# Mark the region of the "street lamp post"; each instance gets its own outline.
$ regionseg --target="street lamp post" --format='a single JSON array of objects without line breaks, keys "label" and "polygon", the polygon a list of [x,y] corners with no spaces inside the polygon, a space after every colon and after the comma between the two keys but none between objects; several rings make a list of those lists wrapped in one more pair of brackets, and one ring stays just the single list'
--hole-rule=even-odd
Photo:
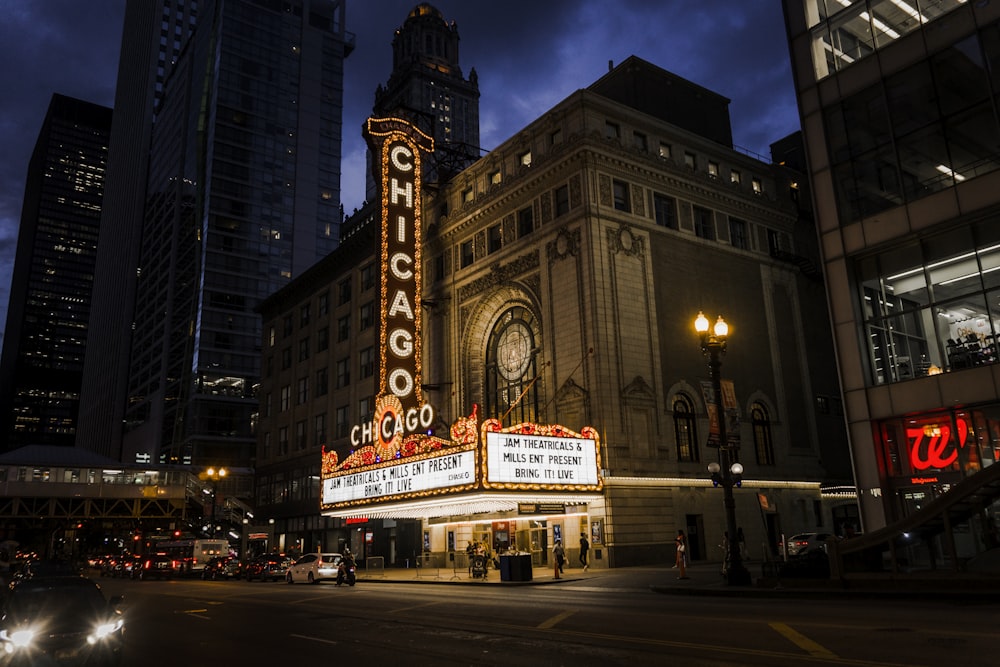
[{"label": "street lamp post", "polygon": [[728,325],[720,315],[711,332],[709,328],[709,321],[700,311],[693,325],[700,336],[702,352],[707,357],[714,397],[714,403],[719,441],[718,445],[719,461],[710,463],[708,467],[714,483],[723,487],[727,532],[726,548],[728,552],[728,566],[725,574],[728,585],[747,585],[751,583],[751,575],[742,562],[739,544],[733,487],[740,483],[743,467],[739,462],[734,460],[734,453],[728,439],[721,387],[721,357],[725,354],[728,334]]},{"label": "street lamp post", "polygon": [[215,468],[211,467],[206,470],[206,477],[212,481],[211,504],[211,537],[216,537],[217,526],[216,525],[216,501],[218,484],[229,472],[224,468]]}]

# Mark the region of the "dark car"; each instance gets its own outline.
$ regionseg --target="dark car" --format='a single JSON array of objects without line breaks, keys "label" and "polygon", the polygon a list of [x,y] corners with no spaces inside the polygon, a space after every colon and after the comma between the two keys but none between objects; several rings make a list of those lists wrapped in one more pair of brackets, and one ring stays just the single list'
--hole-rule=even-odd
[{"label": "dark car", "polygon": [[79,576],[29,578],[12,583],[4,596],[0,613],[0,664],[12,666],[50,664],[120,665],[125,629],[120,596],[108,600],[99,586],[92,580]]},{"label": "dark car", "polygon": [[137,578],[137,569],[141,566],[142,556],[133,554],[125,554],[117,559],[115,566],[112,572],[112,576],[118,578]]},{"label": "dark car", "polygon": [[221,556],[214,557],[207,562],[202,572],[202,578],[211,580],[224,579],[233,579],[241,577],[241,564],[238,558],[234,556]]},{"label": "dark car", "polygon": [[141,580],[154,579],[169,579],[175,574],[176,564],[170,556],[163,554],[149,554],[141,559],[135,567],[133,571],[132,578]]},{"label": "dark car", "polygon": [[257,579],[264,581],[284,581],[288,568],[292,561],[291,559],[283,555],[273,554],[266,554],[252,559],[247,565],[245,569],[245,580],[250,581]]}]

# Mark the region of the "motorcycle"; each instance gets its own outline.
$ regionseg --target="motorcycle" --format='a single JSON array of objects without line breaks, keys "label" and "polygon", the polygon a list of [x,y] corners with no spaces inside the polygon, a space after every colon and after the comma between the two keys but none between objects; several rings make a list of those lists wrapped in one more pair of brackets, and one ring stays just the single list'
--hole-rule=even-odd
[{"label": "motorcycle", "polygon": [[342,560],[339,566],[336,582],[337,587],[346,582],[350,586],[354,586],[356,582],[356,566],[352,560],[349,564],[346,560]]}]

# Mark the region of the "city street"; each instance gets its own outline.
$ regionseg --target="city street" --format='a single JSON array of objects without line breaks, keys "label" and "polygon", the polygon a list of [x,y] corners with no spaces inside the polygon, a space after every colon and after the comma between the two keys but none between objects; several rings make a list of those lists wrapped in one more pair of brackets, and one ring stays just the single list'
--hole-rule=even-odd
[{"label": "city street", "polygon": [[631,568],[568,576],[563,582],[537,580],[534,585],[506,586],[444,580],[406,583],[359,580],[357,587],[230,581],[154,581],[100,580],[107,594],[124,594],[129,625],[125,664],[152,667],[213,663],[254,665],[271,664],[328,664],[331,659],[361,665],[606,665],[633,664],[739,665],[816,664],[897,665],[979,664],[994,649],[997,603],[989,601],[878,600],[818,595],[816,599],[678,594],[655,592],[656,583],[676,584],[676,574],[664,569]]}]

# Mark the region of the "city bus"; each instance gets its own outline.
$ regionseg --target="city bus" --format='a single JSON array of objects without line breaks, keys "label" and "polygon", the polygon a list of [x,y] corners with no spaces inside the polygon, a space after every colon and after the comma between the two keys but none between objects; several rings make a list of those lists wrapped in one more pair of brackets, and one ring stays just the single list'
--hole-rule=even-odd
[{"label": "city bus", "polygon": [[175,561],[177,574],[184,576],[201,573],[208,561],[212,558],[219,556],[226,556],[230,554],[229,542],[224,539],[176,539],[159,541],[155,545],[155,551],[169,556]]}]

